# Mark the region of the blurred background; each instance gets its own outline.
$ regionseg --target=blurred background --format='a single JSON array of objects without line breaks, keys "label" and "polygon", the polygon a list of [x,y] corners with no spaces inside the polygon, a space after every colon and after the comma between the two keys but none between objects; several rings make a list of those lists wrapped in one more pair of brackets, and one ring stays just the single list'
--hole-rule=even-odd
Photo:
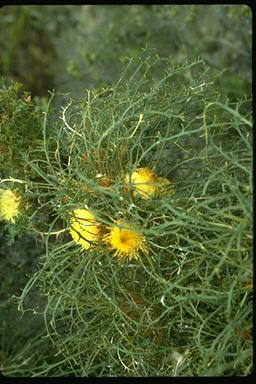
[{"label": "blurred background", "polygon": [[58,92],[71,93],[73,97],[81,97],[85,88],[89,88],[109,85],[118,79],[122,71],[126,57],[132,57],[140,54],[142,49],[151,48],[161,57],[171,57],[174,64],[179,64],[201,57],[213,68],[219,72],[218,80],[224,93],[235,99],[244,96],[245,91],[250,93],[251,73],[251,9],[245,5],[64,5],[60,6],[54,5],[36,6],[4,6],[0,12],[0,48],[1,52],[0,67],[0,74],[23,83],[25,89],[31,91],[33,96],[48,96],[48,90],[56,89]]}]

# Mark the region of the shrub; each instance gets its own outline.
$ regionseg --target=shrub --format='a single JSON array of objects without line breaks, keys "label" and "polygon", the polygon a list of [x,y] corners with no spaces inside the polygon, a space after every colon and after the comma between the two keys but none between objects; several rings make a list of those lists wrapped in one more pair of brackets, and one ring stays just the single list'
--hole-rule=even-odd
[{"label": "shrub", "polygon": [[[252,280],[252,205],[251,132],[250,101],[246,100],[230,103],[215,86],[213,74],[201,59],[179,66],[172,66],[169,60],[147,55],[146,51],[139,58],[130,60],[120,79],[109,88],[87,90],[82,100],[69,99],[58,111],[51,101],[58,96],[52,93],[42,121],[42,138],[34,148],[27,148],[22,157],[26,171],[23,176],[24,191],[20,190],[30,208],[20,215],[26,217],[25,230],[43,239],[45,250],[38,261],[38,268],[28,281],[17,301],[22,314],[29,309],[37,316],[44,319],[47,339],[56,351],[57,359],[32,365],[26,361],[17,365],[14,370],[6,364],[3,371],[7,375],[42,376],[175,376],[248,375],[252,366],[252,307],[251,302]],[[99,225],[99,239],[91,238],[90,247],[85,248],[73,241],[69,232],[76,209],[89,210],[93,216],[93,226]],[[119,259],[106,239],[110,239],[111,231],[121,234],[123,230],[130,230],[148,248],[138,247],[135,257]],[[155,189],[162,187],[158,177],[168,179],[172,188],[163,187],[163,193],[153,193],[147,198],[139,193],[132,176],[139,168],[147,168],[156,175]],[[39,296],[40,306],[29,298],[36,292]],[[78,236],[86,236],[86,230],[82,233],[77,225]],[[6,189],[11,181],[7,179],[2,185]],[[162,77],[155,78],[154,73],[161,71]]]}]

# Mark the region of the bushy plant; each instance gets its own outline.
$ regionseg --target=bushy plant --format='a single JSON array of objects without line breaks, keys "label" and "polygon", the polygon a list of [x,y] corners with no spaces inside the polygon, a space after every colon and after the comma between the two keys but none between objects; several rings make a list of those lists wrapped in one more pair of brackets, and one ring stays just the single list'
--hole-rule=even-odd
[{"label": "bushy plant", "polygon": [[250,100],[245,99],[232,104],[219,92],[213,74],[201,59],[175,67],[170,60],[148,55],[147,50],[140,57],[129,60],[119,80],[107,88],[87,89],[82,100],[68,99],[60,108],[54,107],[53,100],[59,96],[52,93],[40,119],[41,135],[33,149],[27,146],[21,155],[24,172],[19,174],[20,184],[9,176],[1,181],[1,189],[16,188],[20,198],[19,213],[14,223],[7,224],[8,228],[25,231],[43,242],[44,251],[38,260],[37,270],[30,278],[16,301],[21,312],[29,311],[44,321],[46,344],[37,341],[34,345],[53,345],[56,357],[27,360],[8,365],[8,356],[3,368],[5,374],[11,376],[176,376],[247,375],[252,369],[252,305],[251,301],[252,281],[252,165]]}]

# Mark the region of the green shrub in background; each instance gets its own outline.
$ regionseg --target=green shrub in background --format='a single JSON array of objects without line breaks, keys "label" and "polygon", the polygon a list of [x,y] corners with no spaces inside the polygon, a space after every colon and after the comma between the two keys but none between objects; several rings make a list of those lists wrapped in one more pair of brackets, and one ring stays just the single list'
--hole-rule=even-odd
[{"label": "green shrub in background", "polygon": [[[160,57],[171,57],[173,63],[180,64],[195,57],[200,56],[219,73],[218,86],[234,101],[251,92],[251,9],[245,5],[215,5],[115,5],[99,6],[95,5],[39,6],[5,6],[0,11],[0,22],[1,30],[0,43],[1,53],[0,72],[6,76],[10,76],[15,80],[22,83],[35,95],[46,96],[48,90],[54,87],[63,93],[70,92],[73,96],[81,97],[85,88],[102,87],[110,85],[120,77],[125,58],[136,56],[141,53],[141,48],[154,48]],[[161,77],[161,72],[154,75]]]},{"label": "green shrub in background", "polygon": [[54,38],[58,35],[62,25],[68,22],[70,14],[67,7],[51,6],[6,6],[0,9],[0,25],[1,29],[0,44],[1,50],[0,71],[1,75],[7,76],[13,80],[23,84],[23,90],[30,90],[34,96],[47,96],[48,89],[52,89],[54,87],[56,72],[56,62],[58,59]]},{"label": "green shrub in background", "polygon": [[[60,108],[54,106],[53,100],[59,96],[52,93],[47,106],[42,105],[39,122],[41,129],[34,147],[27,146],[19,153],[23,167],[15,177],[21,182],[15,182],[9,173],[1,183],[2,188],[15,188],[21,199],[20,212],[15,225],[17,234],[26,232],[44,244],[44,250],[37,262],[37,269],[30,277],[21,294],[13,298],[22,314],[37,319],[41,327],[20,351],[6,351],[2,371],[7,376],[206,376],[248,375],[252,368],[252,253],[252,168],[250,100],[245,99],[232,103],[226,99],[216,85],[214,74],[201,59],[173,67],[172,60],[150,55],[146,50],[140,57],[129,60],[119,80],[104,88],[87,89],[82,100],[67,99]],[[116,227],[116,220],[127,221],[144,237],[148,252],[139,252],[139,258],[121,262],[110,247],[102,239]],[[74,242],[69,233],[72,212],[77,209],[89,209],[100,224],[101,237],[86,250]],[[125,183],[125,176],[140,168],[149,168],[160,177],[169,179],[177,192],[155,194],[146,199],[134,193],[132,183]],[[34,355],[34,351],[41,348],[42,353]],[[13,230],[13,224],[7,224],[7,229]]]},{"label": "green shrub in background", "polygon": [[[251,9],[245,5],[153,5],[149,6],[141,5],[114,5],[110,6],[83,6],[78,9],[74,7],[69,10],[76,21],[73,28],[64,30],[59,41],[57,49],[65,65],[59,68],[59,75],[56,79],[58,89],[64,92],[68,89],[72,90],[72,94],[82,94],[84,86],[89,87],[110,85],[121,76],[122,65],[127,57],[132,57],[140,54],[141,48],[154,48],[160,57],[171,57],[173,63],[181,64],[194,57],[200,56],[214,69],[219,73],[219,77],[216,81],[223,92],[235,101],[243,96],[244,89],[247,93],[251,91]],[[161,77],[161,72],[154,75]]]}]

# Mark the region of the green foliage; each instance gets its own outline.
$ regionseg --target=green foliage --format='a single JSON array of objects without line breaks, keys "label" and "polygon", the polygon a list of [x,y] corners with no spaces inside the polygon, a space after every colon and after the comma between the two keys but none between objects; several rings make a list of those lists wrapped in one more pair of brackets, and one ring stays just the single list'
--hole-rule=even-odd
[{"label": "green foliage", "polygon": [[0,151],[1,171],[2,175],[12,175],[12,177],[22,177],[24,173],[24,164],[22,161],[22,154],[27,150],[38,144],[38,140],[42,137],[41,132],[41,114],[43,110],[43,101],[32,100],[30,93],[28,91],[20,92],[22,85],[18,83],[12,82],[2,79],[0,85],[0,112],[1,114],[0,129],[1,134],[0,139]]},{"label": "green foliage", "polygon": [[[22,6],[1,8],[1,75],[0,98],[0,188],[10,189],[20,196],[19,213],[14,223],[0,221],[0,269],[4,272],[1,279],[0,354],[1,371],[4,375],[30,377],[51,376],[246,376],[252,371],[252,158],[251,85],[251,12],[246,5],[154,5],[92,6]],[[140,259],[122,262],[102,239],[119,218],[128,220],[145,238],[149,253],[140,252]],[[153,195],[149,200],[133,194],[123,179],[139,167],[151,168],[159,177],[168,178],[177,192]],[[69,232],[71,212],[77,209],[91,209],[100,225],[100,239],[87,250],[74,242]]]},{"label": "green foliage", "polygon": [[[166,376],[247,375],[252,368],[251,306],[252,272],[252,220],[251,127],[250,116],[241,113],[242,103],[234,105],[221,97],[208,81],[209,70],[201,60],[178,67],[172,67],[169,61],[160,62],[158,57],[146,57],[130,61],[120,80],[109,89],[89,90],[81,102],[70,99],[58,114],[49,103],[43,125],[43,143],[35,150],[29,150],[23,155],[28,167],[37,176],[30,180],[29,171],[26,180],[28,191],[37,201],[33,213],[28,219],[28,231],[35,229],[44,236],[45,252],[40,258],[38,270],[27,283],[18,301],[20,310],[30,310],[45,322],[47,340],[53,343],[58,359],[31,364],[30,360],[14,370],[6,365],[7,375],[44,376],[50,375],[101,376]],[[140,228],[150,247],[149,254],[141,255],[139,261],[120,263],[101,241],[86,252],[72,241],[68,233],[70,213],[73,209],[89,206],[101,224],[113,225],[113,219],[125,218]],[[124,174],[138,167],[148,167],[155,170],[158,175],[170,178],[178,191],[172,196],[158,196],[145,200],[124,192]],[[159,66],[166,68],[160,81],[151,76]],[[42,306],[29,298],[35,291],[41,295]],[[112,181],[111,186],[101,186],[99,174]]]},{"label": "green foliage", "polygon": [[[0,291],[1,297],[1,320],[0,324],[1,340],[1,349],[0,356],[1,370],[2,374],[8,376],[10,371],[12,376],[26,375],[30,376],[30,367],[40,367],[41,363],[44,368],[48,360],[56,360],[53,347],[46,339],[41,337],[44,335],[44,328],[43,319],[37,316],[33,316],[33,312],[27,312],[21,317],[13,299],[13,295],[19,295],[27,282],[28,276],[34,273],[36,269],[37,259],[44,251],[42,246],[32,238],[28,236],[15,242],[11,247],[7,247],[5,242],[4,233],[0,232],[0,269],[5,272],[1,277]],[[30,297],[38,311],[39,306],[45,305],[45,303],[36,291]],[[55,373],[59,371],[56,368]]]},{"label": "green foliage", "polygon": [[223,92],[235,101],[243,96],[243,89],[247,93],[251,93],[251,26],[252,20],[250,7],[243,5],[215,5],[116,5],[98,6],[92,5],[42,6],[5,6],[0,11],[0,24],[2,32],[0,38],[0,47],[3,54],[1,58],[0,70],[2,74],[22,83],[35,95],[46,96],[48,89],[55,87],[62,92],[69,92],[80,97],[85,88],[104,87],[110,85],[120,77],[125,58],[139,55],[142,49],[153,48],[159,56],[171,58],[173,64],[182,64],[187,60],[200,56],[213,68],[222,73],[217,81]]},{"label": "green foliage", "polygon": [[[141,5],[111,5],[98,7],[92,6],[72,7],[72,16],[74,20],[74,28],[63,30],[56,49],[62,57],[62,65],[57,79],[58,89],[65,92],[68,87],[75,94],[80,95],[85,87],[105,86],[111,84],[121,76],[122,67],[126,57],[131,57],[139,55],[142,48],[153,48],[160,57],[169,57],[173,64],[182,64],[186,61],[198,56],[202,57],[207,64],[221,73],[217,81],[222,91],[235,101],[243,96],[244,89],[247,93],[251,92],[251,25],[252,21],[250,8],[245,5],[156,5],[149,6]],[[67,76],[66,67],[71,77]],[[155,76],[162,76],[156,72]]]},{"label": "green foliage", "polygon": [[[1,29],[0,46],[2,52],[0,66],[1,75],[7,76],[15,81],[20,82],[35,95],[47,96],[47,90],[53,87],[56,68],[57,53],[53,36],[59,33],[60,26],[69,20],[68,7],[48,6],[43,7],[39,6],[22,6],[6,6],[0,9],[0,25]],[[54,19],[51,17],[54,13]]]}]

